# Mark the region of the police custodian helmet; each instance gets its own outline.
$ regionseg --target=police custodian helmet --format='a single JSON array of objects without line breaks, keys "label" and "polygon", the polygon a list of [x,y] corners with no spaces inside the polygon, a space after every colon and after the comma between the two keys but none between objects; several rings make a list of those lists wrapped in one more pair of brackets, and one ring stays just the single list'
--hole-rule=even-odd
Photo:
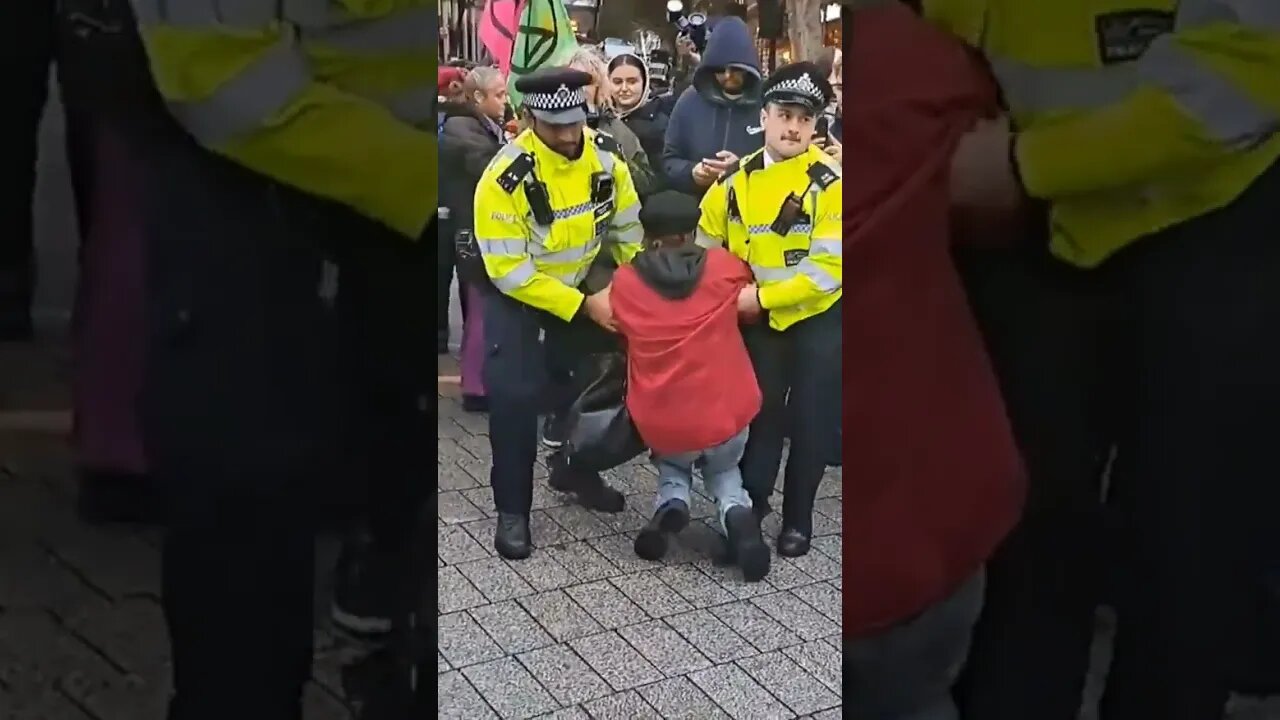
[{"label": "police custodian helmet", "polygon": [[591,74],[574,69],[557,67],[553,68],[541,68],[516,80],[515,87],[523,96],[522,105],[536,118],[549,124],[566,125],[587,121],[587,102],[584,88],[595,80]]},{"label": "police custodian helmet", "polygon": [[802,106],[815,115],[821,112],[834,100],[834,91],[830,83],[815,63],[804,61],[784,65],[780,67],[768,77],[762,88],[762,98],[764,103],[776,103]]}]

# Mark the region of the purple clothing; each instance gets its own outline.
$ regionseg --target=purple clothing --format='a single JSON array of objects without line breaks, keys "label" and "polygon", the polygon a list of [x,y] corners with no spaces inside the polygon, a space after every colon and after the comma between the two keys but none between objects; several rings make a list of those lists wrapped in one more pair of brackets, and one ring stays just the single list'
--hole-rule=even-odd
[{"label": "purple clothing", "polygon": [[466,312],[464,318],[461,352],[461,387],[464,395],[483,397],[487,395],[483,382],[483,369],[485,353],[485,345],[483,327],[483,309],[484,297],[473,285],[463,283],[460,290],[466,295]]},{"label": "purple clothing", "polygon": [[136,406],[143,378],[144,247],[137,195],[141,185],[138,166],[134,162],[123,139],[102,125],[91,129],[93,192],[87,203],[91,221],[82,251],[74,321],[74,448],[78,467],[87,470],[126,474],[142,474],[148,471]]}]

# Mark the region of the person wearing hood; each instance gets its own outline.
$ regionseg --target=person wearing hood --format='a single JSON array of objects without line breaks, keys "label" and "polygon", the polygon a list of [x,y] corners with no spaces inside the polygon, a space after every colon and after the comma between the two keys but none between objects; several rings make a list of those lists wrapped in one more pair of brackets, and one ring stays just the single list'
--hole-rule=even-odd
[{"label": "person wearing hood", "polygon": [[652,193],[655,185],[656,177],[639,139],[620,117],[609,76],[608,64],[598,52],[590,48],[580,47],[569,60],[568,67],[592,74],[593,83],[587,88],[589,123],[593,128],[612,137],[618,144],[630,170],[638,193],[642,199]]},{"label": "person wearing hood", "polygon": [[616,273],[609,298],[618,332],[626,339],[628,372],[626,405],[640,436],[653,451],[653,461],[660,477],[655,514],[635,539],[635,553],[652,562],[665,556],[668,535],[688,525],[693,468],[700,466],[706,488],[716,501],[721,529],[748,583],[760,580],[769,572],[770,558],[739,467],[752,421],[763,401],[739,326],[738,295],[753,281],[748,266],[724,248],[703,249],[692,242],[700,214],[696,199],[682,192],[664,191],[646,202],[639,215],[646,234],[645,249]]},{"label": "person wearing hood", "polygon": [[612,59],[608,67],[613,96],[618,115],[638,139],[645,153],[651,168],[661,167],[663,145],[670,114],[667,103],[663,99],[653,97],[649,65],[644,59],[633,53],[622,53]]},{"label": "person wearing hood", "polygon": [[669,186],[700,197],[738,159],[764,147],[760,127],[760,95],[761,75],[756,48],[749,27],[738,17],[725,17],[718,21],[708,39],[706,50],[693,76],[692,85],[683,91],[672,112],[664,140],[663,167]]}]

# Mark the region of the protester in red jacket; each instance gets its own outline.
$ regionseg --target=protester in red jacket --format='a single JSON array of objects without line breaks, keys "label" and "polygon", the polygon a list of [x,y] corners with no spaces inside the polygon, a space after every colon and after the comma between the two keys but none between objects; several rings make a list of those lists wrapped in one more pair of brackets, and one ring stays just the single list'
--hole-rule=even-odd
[{"label": "protester in red jacket", "polygon": [[762,395],[739,328],[738,298],[742,288],[754,281],[747,265],[723,248],[704,249],[691,242],[700,214],[696,198],[672,190],[649,197],[639,216],[646,233],[646,248],[615,274],[610,294],[615,323],[626,341],[628,368],[627,408],[640,436],[651,449],[660,478],[654,516],[636,538],[635,553],[652,561],[665,555],[668,533],[679,532],[688,522],[693,467],[700,467],[705,485],[717,503],[722,530],[746,580],[757,581],[767,574],[771,561],[739,469],[751,422],[761,409]]},{"label": "protester in red jacket", "polygon": [[958,42],[926,24],[901,3],[887,2],[847,11],[851,35],[846,70],[854,90],[844,114],[843,145],[858,171],[845,174],[844,383],[844,563],[845,714],[857,718],[957,717],[949,692],[967,653],[969,638],[981,608],[984,563],[1018,519],[1024,490],[1021,465],[996,381],[952,259],[948,179],[949,159],[959,137],[981,116],[995,113],[995,91],[986,73]]}]

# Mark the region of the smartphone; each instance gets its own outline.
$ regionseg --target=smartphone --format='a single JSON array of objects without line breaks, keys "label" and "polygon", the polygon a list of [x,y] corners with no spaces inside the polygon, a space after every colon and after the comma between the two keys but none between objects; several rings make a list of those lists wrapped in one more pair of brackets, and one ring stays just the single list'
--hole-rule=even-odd
[{"label": "smartphone", "polygon": [[818,118],[815,127],[815,132],[814,136],[815,140],[820,139],[828,142],[830,135],[831,116],[824,114]]}]

